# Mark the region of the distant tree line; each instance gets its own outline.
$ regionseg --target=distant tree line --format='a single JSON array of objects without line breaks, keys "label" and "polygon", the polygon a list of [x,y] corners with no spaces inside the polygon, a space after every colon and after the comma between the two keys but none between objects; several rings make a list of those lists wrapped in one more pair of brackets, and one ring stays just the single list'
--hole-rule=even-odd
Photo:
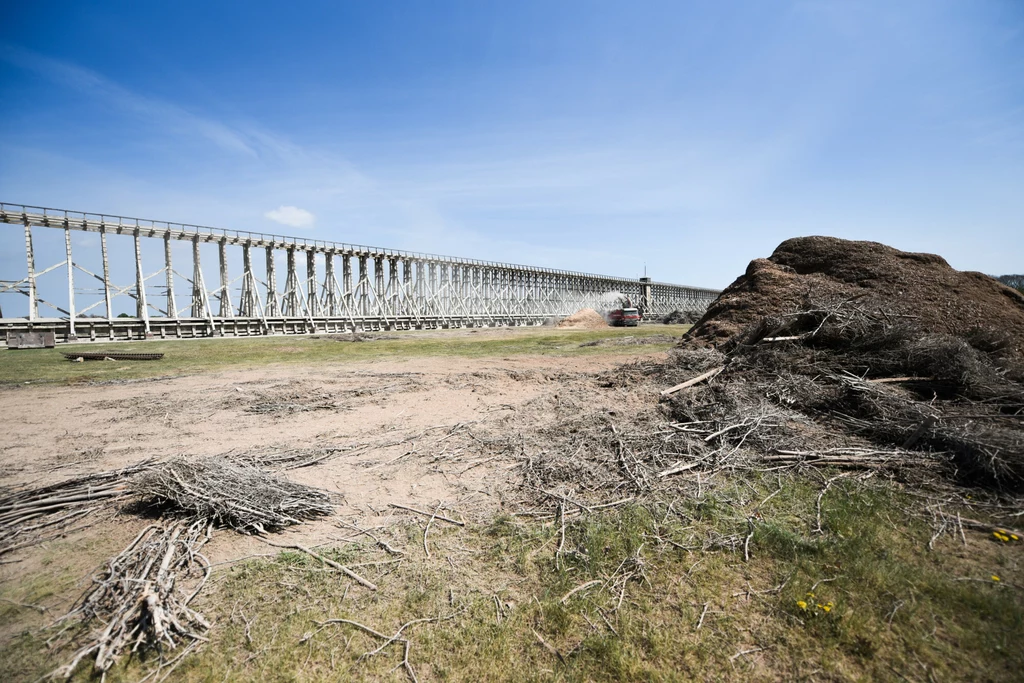
[{"label": "distant tree line", "polygon": [[998,276],[996,279],[1006,285],[1014,288],[1024,293],[1024,275],[1018,274],[1012,274],[1010,275],[1006,275]]}]

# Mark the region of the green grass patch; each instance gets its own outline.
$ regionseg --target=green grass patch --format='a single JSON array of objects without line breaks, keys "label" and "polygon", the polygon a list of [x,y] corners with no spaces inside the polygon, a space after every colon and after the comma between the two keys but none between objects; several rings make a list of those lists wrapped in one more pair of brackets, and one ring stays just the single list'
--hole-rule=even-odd
[{"label": "green grass patch", "polygon": [[[932,528],[910,510],[916,502],[894,488],[840,480],[822,498],[822,533],[816,531],[817,480],[783,479],[783,490],[754,515],[755,505],[778,486],[773,480],[721,486],[702,500],[650,501],[565,520],[564,542],[560,524],[501,515],[482,527],[433,529],[430,560],[421,552],[421,527],[410,525],[403,544],[408,555],[398,562],[371,544],[349,544],[322,551],[367,575],[381,587],[376,594],[363,590],[305,554],[286,552],[267,560],[248,561],[221,572],[197,606],[215,623],[210,644],[181,662],[171,680],[195,681],[292,680],[403,680],[401,643],[365,658],[383,642],[348,624],[324,624],[329,618],[351,619],[389,635],[413,619],[439,619],[408,627],[412,662],[420,680],[606,681],[767,680],[1016,680],[1024,662],[1024,611],[1019,586],[1021,549],[972,534],[969,549],[949,535],[928,552]],[[8,646],[25,679],[44,672],[43,654],[28,654],[41,643],[28,635]],[[153,659],[125,662],[108,680],[135,680]],[[754,521],[749,561],[744,561],[743,541],[749,532],[748,517]],[[985,578],[998,570],[1003,581],[956,581],[963,577]]]},{"label": "green grass patch", "polygon": [[[430,333],[408,332],[391,333],[399,338],[358,342],[336,341],[325,337],[289,336],[87,344],[62,346],[54,349],[0,351],[0,385],[44,382],[74,383],[199,374],[225,369],[242,369],[277,364],[324,364],[430,356],[459,357],[480,357],[524,355],[566,356],[608,354],[629,355],[666,350],[673,344],[664,343],[630,346],[606,345],[580,346],[587,342],[625,336],[682,335],[689,325],[653,325],[636,328],[612,328],[597,331],[567,330],[545,327],[502,330],[481,330],[478,335],[464,330]],[[165,353],[161,361],[91,361],[77,363],[66,360],[61,354],[76,349],[91,352],[132,352]]]}]

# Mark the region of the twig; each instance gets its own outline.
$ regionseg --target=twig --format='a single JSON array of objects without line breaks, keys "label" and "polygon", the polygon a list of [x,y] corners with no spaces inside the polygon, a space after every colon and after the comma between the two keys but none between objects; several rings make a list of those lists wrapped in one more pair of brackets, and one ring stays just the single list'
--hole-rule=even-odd
[{"label": "twig", "polygon": [[1005,586],[1015,588],[1020,590],[1024,590],[1024,587],[1015,584],[1001,580],[984,579],[969,577],[955,577],[951,580],[958,581],[963,581],[978,582],[996,586]]},{"label": "twig", "polygon": [[298,550],[318,559],[325,564],[340,571],[368,589],[374,591],[378,589],[376,585],[356,573],[347,567],[336,562],[299,544],[279,544],[263,539],[265,543],[275,547]]},{"label": "twig", "polygon": [[394,548],[387,543],[376,536],[368,530],[364,529],[352,524],[346,522],[342,520],[338,520],[338,523],[358,532],[368,536],[382,549],[388,553],[396,556],[406,554],[402,551]]},{"label": "twig", "polygon": [[[409,654],[412,643],[406,638],[401,637],[402,632],[407,628],[415,624],[440,621],[440,618],[423,618],[410,621],[400,627],[391,637],[356,621],[340,618],[332,618],[319,623],[321,630],[329,624],[347,624],[355,627],[375,637],[386,641],[373,651],[365,653],[360,659],[366,658],[376,655],[392,643],[399,642],[403,644],[403,660],[396,668],[403,667],[413,683],[419,683],[409,660]],[[446,618],[454,618],[454,614]]]},{"label": "twig", "polygon": [[821,579],[816,582],[811,586],[810,591],[813,592],[820,584],[825,583],[836,581],[837,579],[841,578],[841,575],[825,579]]},{"label": "twig", "polygon": [[822,527],[822,500],[825,494],[836,480],[847,475],[849,473],[843,473],[827,480],[825,486],[817,496],[816,505],[816,527],[811,533],[824,533]]},{"label": "twig", "polygon": [[686,388],[693,386],[701,382],[712,378],[724,370],[726,366],[720,366],[698,376],[669,388],[660,392],[660,396],[664,397]]},{"label": "twig", "polygon": [[28,609],[38,610],[41,614],[46,612],[49,608],[44,606],[33,604],[23,603],[12,600],[4,597],[0,597],[0,601],[3,601],[18,607],[22,607]]},{"label": "twig", "polygon": [[699,630],[702,626],[705,617],[709,608],[710,604],[709,602],[704,604],[703,609],[698,622],[696,626],[695,630]]},{"label": "twig", "polygon": [[603,584],[604,580],[594,579],[574,588],[560,598],[560,604],[566,604],[566,603],[570,597],[579,592],[597,585]]},{"label": "twig", "polygon": [[436,519],[450,523],[461,527],[465,527],[465,523],[450,518],[443,515],[429,513],[418,509],[403,505],[392,503],[388,506],[395,508],[413,512],[428,517],[436,517]]},{"label": "twig", "polygon": [[620,636],[618,632],[610,622],[607,618],[602,609],[598,609],[598,612],[607,626],[616,636]]},{"label": "twig", "polygon": [[561,520],[560,529],[560,539],[558,547],[555,554],[556,563],[556,567],[559,565],[562,552],[563,552],[566,538],[565,513],[565,508],[564,503],[560,502],[558,506]]},{"label": "twig", "polygon": [[593,508],[583,504],[566,496],[551,492],[543,489],[537,488],[537,490],[553,498],[570,503],[587,512],[593,512]]},{"label": "twig", "polygon": [[531,630],[540,644],[547,650],[558,658],[560,662],[565,663],[565,661],[563,657],[559,651],[551,645],[545,641],[537,631],[531,627]]},{"label": "twig", "polygon": [[752,518],[748,518],[748,524],[749,532],[745,539],[744,544],[744,561],[748,563],[750,558],[749,553],[749,544],[754,534],[754,526]]},{"label": "twig", "polygon": [[728,661],[733,662],[738,658],[745,655],[761,651],[764,649],[760,647],[756,647],[754,648],[740,651],[730,657]]},{"label": "twig", "polygon": [[762,500],[755,508],[755,510],[759,510],[761,508],[769,501],[783,490],[783,487],[781,477],[781,473],[778,478],[779,488],[775,491]]},{"label": "twig", "polygon": [[428,521],[424,529],[423,538],[423,545],[427,559],[431,557],[427,541],[427,536],[433,522],[442,506],[443,502],[440,500],[433,514]]}]

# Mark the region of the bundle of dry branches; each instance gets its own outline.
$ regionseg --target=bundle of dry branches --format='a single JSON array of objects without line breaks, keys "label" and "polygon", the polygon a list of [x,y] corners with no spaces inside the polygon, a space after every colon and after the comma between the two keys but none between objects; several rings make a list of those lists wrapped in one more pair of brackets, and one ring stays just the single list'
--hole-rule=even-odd
[{"label": "bundle of dry branches", "polygon": [[[206,640],[202,634],[210,627],[205,619],[188,606],[209,576],[210,563],[199,552],[210,537],[212,526],[206,519],[189,522],[180,522],[167,527],[151,524],[137,536],[127,548],[109,562],[93,580],[94,585],[62,620],[85,625],[98,621],[101,625],[91,633],[86,645],[79,649],[68,664],[53,672],[53,676],[70,677],[83,659],[93,656],[96,672],[106,672],[125,651],[135,651],[141,647],[174,648],[186,640]],[[186,596],[180,584],[192,576],[200,576],[199,584]]]},{"label": "bundle of dry branches", "polygon": [[61,533],[74,522],[82,520],[90,513],[97,511],[112,501],[131,494],[125,483],[133,476],[152,466],[152,461],[145,461],[124,469],[70,479],[54,484],[32,489],[27,488],[8,492],[0,498],[0,555],[41,541]]},{"label": "bundle of dry branches", "polygon": [[263,533],[298,524],[305,520],[330,514],[333,508],[325,492],[276,477],[256,468],[235,464],[223,458],[199,459],[176,458],[154,466],[132,481],[132,490],[149,503],[177,514],[184,514],[196,518],[207,519],[242,533]]},{"label": "bundle of dry branches", "polygon": [[[223,458],[178,458],[158,463],[146,461],[124,469],[73,479],[42,487],[11,492],[0,498],[0,554],[34,543],[106,507],[134,499],[179,521],[166,526],[151,524],[93,578],[93,585],[60,622],[88,627],[98,622],[68,664],[53,673],[69,678],[83,660],[94,656],[96,671],[106,672],[124,652],[153,647],[175,649],[183,640],[200,641],[209,624],[189,606],[209,575],[210,565],[199,552],[217,524],[244,533],[265,533],[333,512],[327,493],[270,475],[254,464],[243,464]],[[310,465],[344,449],[333,448],[314,453],[306,451],[273,455],[273,464],[288,468]],[[202,578],[187,597],[181,592],[181,583],[197,576]],[[367,581],[343,567],[348,574],[366,585]]]}]

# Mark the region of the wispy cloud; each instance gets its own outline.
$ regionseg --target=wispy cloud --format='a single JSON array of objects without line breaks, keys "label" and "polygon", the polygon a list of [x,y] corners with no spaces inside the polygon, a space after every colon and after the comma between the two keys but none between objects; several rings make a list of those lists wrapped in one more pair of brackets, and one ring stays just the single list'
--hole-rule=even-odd
[{"label": "wispy cloud", "polygon": [[275,151],[271,136],[249,132],[193,113],[177,105],[131,91],[91,70],[5,43],[0,43],[0,58],[12,65],[35,73],[53,82],[91,96],[117,109],[134,114],[178,134],[199,136],[225,150],[258,158],[262,147]]},{"label": "wispy cloud", "polygon": [[314,214],[304,209],[294,206],[288,206],[282,205],[276,209],[265,213],[265,217],[278,223],[297,229],[310,228],[314,225],[316,218]]}]

